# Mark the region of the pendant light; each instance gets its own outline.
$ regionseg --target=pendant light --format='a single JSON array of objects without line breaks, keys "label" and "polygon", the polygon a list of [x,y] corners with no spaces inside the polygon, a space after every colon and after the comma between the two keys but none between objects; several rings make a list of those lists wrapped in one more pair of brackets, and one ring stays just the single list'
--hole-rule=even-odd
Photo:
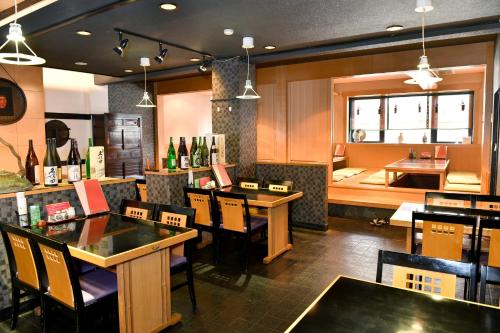
[{"label": "pendant light", "polygon": [[146,67],[150,67],[150,59],[146,57],[142,57],[141,59],[140,57],[140,64],[144,69],[144,91],[143,96],[141,100],[136,106],[139,107],[147,108],[156,107],[156,106],[152,101],[146,88],[147,79],[146,74]]},{"label": "pendant light", "polygon": [[422,13],[422,43],[423,55],[419,59],[418,70],[408,74],[413,78],[403,81],[407,84],[414,84],[418,85],[423,89],[431,89],[436,87],[437,82],[443,81],[441,80],[443,79],[439,77],[436,72],[431,69],[428,59],[426,55],[425,44],[425,13],[433,10],[432,1],[430,0],[417,0],[417,5],[415,9],[416,12]]},{"label": "pendant light", "polygon": [[245,49],[247,57],[247,74],[244,88],[245,88],[244,92],[242,95],[236,96],[236,98],[246,100],[250,100],[257,99],[261,98],[253,88],[252,85],[249,75],[250,66],[248,49],[254,47],[253,41],[253,37],[244,37],[243,39],[243,43],[242,47]]},{"label": "pendant light", "polygon": [[[9,34],[7,35],[7,39],[0,47],[0,51],[8,44],[12,44],[15,49],[15,53],[9,52],[0,52],[0,63],[10,64],[17,65],[40,65],[46,63],[45,59],[38,57],[34,51],[25,43],[25,38],[22,33],[22,29],[21,25],[17,23],[17,0],[14,0],[14,4],[15,14],[16,19],[10,24],[9,29]],[[19,51],[21,45],[25,47],[29,53],[23,53]]]}]

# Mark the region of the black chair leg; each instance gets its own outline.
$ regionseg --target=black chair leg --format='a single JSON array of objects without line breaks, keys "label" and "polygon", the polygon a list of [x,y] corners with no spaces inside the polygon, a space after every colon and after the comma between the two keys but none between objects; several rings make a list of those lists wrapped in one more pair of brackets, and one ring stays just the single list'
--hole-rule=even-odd
[{"label": "black chair leg", "polygon": [[193,311],[195,311],[197,306],[195,292],[194,283],[194,279],[192,267],[192,264],[190,263],[186,271],[187,277],[188,287],[189,295],[191,300]]},{"label": "black chair leg", "polygon": [[249,252],[250,243],[251,239],[251,235],[247,234],[249,235],[246,235],[246,239],[244,245],[245,264],[245,272],[249,271],[248,270]]},{"label": "black chair leg", "polygon": [[82,311],[78,311],[77,313],[76,311],[76,332],[79,333],[83,333],[87,332],[86,327],[85,317],[83,312]]},{"label": "black chair leg", "polygon": [[41,319],[41,332],[43,333],[48,332],[48,323],[49,306],[47,301],[45,297],[42,294],[41,301],[41,314],[42,312]]},{"label": "black chair leg", "polygon": [[291,221],[290,220],[288,224],[289,238],[290,244],[294,245],[293,237],[293,233]]},{"label": "black chair leg", "polygon": [[12,313],[11,328],[12,330],[16,329],[19,312],[20,293],[20,289],[16,287],[12,286]]}]

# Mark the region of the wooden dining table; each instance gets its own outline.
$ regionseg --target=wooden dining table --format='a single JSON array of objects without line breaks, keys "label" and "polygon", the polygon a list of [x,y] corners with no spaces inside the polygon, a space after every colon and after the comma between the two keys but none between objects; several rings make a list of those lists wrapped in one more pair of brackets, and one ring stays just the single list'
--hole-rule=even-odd
[{"label": "wooden dining table", "polygon": [[500,323],[500,308],[487,305],[439,296],[412,290],[398,288],[369,281],[339,275],[293,323],[285,332],[303,333],[368,332],[433,332],[437,333],[448,332],[478,332],[487,333],[499,331]]},{"label": "wooden dining table", "polygon": [[292,249],[292,244],[289,243],[288,233],[289,205],[291,201],[299,199],[303,196],[303,192],[299,191],[289,191],[285,192],[271,191],[267,189],[246,189],[234,186],[221,189],[221,191],[244,194],[247,196],[248,205],[254,207],[267,209],[266,213],[268,224],[268,255],[262,260],[266,265],[285,252]]},{"label": "wooden dining table", "polygon": [[33,226],[29,229],[33,232],[67,244],[72,257],[79,259],[105,269],[116,269],[118,292],[119,325],[121,333],[142,333],[157,332],[180,321],[182,315],[171,312],[170,271],[170,248],[197,236],[197,230],[171,226],[151,221],[132,218],[117,214],[110,213],[73,221],[40,227]]},{"label": "wooden dining table", "polygon": [[385,188],[389,187],[390,181],[390,174],[393,173],[393,179],[397,179],[397,173],[401,172],[403,173],[426,174],[434,174],[439,176],[439,190],[443,192],[445,183],[447,170],[449,164],[449,160],[429,159],[411,159],[405,158],[389,164],[384,167],[385,171]]}]

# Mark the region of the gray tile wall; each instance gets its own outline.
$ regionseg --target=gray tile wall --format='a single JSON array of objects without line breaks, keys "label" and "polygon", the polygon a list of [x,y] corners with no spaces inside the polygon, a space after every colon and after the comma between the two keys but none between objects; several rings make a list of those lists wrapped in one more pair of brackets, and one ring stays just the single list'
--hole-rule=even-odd
[{"label": "gray tile wall", "polygon": [[325,230],[328,228],[328,198],[327,175],[328,166],[324,165],[298,165],[264,164],[259,163],[256,167],[256,177],[271,180],[289,180],[293,181],[295,190],[304,192],[304,196],[300,199],[292,202],[292,223],[295,225],[308,227],[316,229]]},{"label": "gray tile wall", "polygon": [[[138,114],[142,116],[142,135],[143,157],[143,165],[146,166],[146,159],[149,155],[153,167],[155,160],[155,137],[157,132],[156,129],[156,108],[144,108],[136,107],[136,104],[142,99],[144,88],[143,83],[120,83],[110,84],[108,87],[108,95],[109,113],[117,113]],[[156,95],[154,92],[154,84],[149,82],[146,88],[156,104]]]},{"label": "gray tile wall", "polygon": [[[75,207],[78,215],[83,215],[83,211],[77,195],[75,189],[70,189],[62,191],[31,195],[27,196],[28,205],[38,204],[43,205],[59,202],[69,201],[71,206]],[[134,182],[103,185],[102,188],[111,210],[115,212],[119,212],[120,204],[122,199],[134,199],[136,194],[135,186]],[[0,311],[10,306],[10,275],[7,257],[2,239],[0,238]],[[17,219],[16,213],[17,207],[16,198],[10,198],[0,199],[0,219],[2,222],[7,221],[12,221]]]}]

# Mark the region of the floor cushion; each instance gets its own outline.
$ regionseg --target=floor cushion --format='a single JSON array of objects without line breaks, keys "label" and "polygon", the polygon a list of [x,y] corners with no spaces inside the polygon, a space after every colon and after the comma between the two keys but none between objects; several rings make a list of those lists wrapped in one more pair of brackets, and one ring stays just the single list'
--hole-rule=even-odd
[{"label": "floor cushion", "polygon": [[454,184],[448,182],[448,180],[445,184],[444,189],[446,191],[466,192],[470,192],[479,193],[481,190],[481,185],[477,184]]},{"label": "floor cushion", "polygon": [[332,178],[334,182],[338,182],[341,181],[347,177],[342,176],[338,175],[336,175],[334,174]]},{"label": "floor cushion", "polygon": [[334,177],[339,176],[343,176],[344,178],[348,178],[366,171],[366,169],[362,168],[352,168],[348,167],[350,168],[344,168],[337,170],[333,171],[333,175]]},{"label": "floor cushion", "polygon": [[455,171],[453,172],[449,172],[447,175],[447,181],[451,184],[463,184],[480,185],[481,181],[481,179],[473,172],[459,172]]},{"label": "floor cushion", "polygon": [[[385,170],[380,170],[365,178],[360,181],[361,184],[380,185],[385,185]],[[391,183],[395,180],[392,177],[392,172],[389,176],[389,183]],[[398,180],[403,174],[402,172],[398,172],[397,175]]]}]

